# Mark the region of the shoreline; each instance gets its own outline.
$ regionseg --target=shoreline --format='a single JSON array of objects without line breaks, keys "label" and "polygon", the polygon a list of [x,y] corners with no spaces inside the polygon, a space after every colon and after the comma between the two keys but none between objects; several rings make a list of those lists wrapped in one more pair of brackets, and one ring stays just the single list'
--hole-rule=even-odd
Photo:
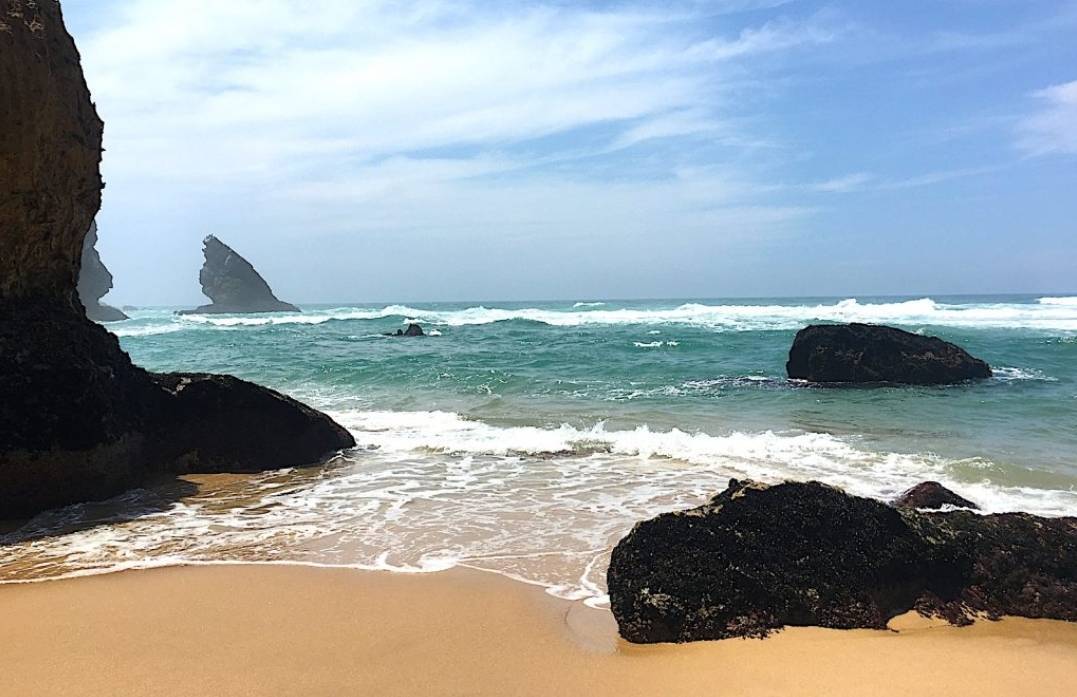
[{"label": "shoreline", "polygon": [[552,596],[541,589],[492,573],[460,568],[431,573],[389,573],[293,564],[211,564],[127,571],[0,587],[0,614],[14,631],[0,661],[0,695],[172,695],[176,694],[297,695],[663,695],[721,693],[744,695],[961,695],[1066,694],[1077,679],[1077,623],[1013,618],[958,628],[910,615],[894,619],[892,631],[788,628],[765,639],[739,639],[678,645],[631,645],[618,638],[611,612]]}]

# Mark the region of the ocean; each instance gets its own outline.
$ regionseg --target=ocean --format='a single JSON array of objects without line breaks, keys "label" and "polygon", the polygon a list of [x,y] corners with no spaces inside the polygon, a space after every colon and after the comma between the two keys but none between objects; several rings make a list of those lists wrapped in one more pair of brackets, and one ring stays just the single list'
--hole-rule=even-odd
[{"label": "ocean", "polygon": [[[173,484],[136,490],[109,501],[50,511],[0,536],[0,581],[15,582],[180,563],[283,562],[416,572],[463,566],[493,571],[545,587],[558,596],[602,604],[609,549],[637,520],[703,502],[733,477],[768,481],[816,479],[861,495],[889,499],[921,480],[938,479],[990,512],[1020,510],[1047,515],[1077,515],[1077,297],[974,296],[970,297],[722,299],[607,301],[310,305],[300,314],[177,316],[170,307],[132,311],[130,320],[108,325],[135,362],[151,370],[225,372],[275,388],[330,413],[353,433],[359,446],[321,466],[257,474],[192,477],[199,489],[177,493]],[[979,383],[941,387],[819,388],[786,380],[784,363],[795,332],[811,322],[881,322],[953,341],[993,365],[996,377]],[[382,336],[414,320],[431,335],[410,340]]]}]

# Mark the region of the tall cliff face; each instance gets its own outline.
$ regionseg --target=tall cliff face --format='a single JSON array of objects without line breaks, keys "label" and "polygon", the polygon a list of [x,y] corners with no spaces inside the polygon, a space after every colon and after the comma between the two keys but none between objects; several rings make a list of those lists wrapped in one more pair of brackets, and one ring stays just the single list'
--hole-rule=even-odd
[{"label": "tall cliff face", "polygon": [[274,294],[268,284],[247,260],[214,236],[209,234],[203,241],[204,262],[199,275],[203,293],[214,302],[186,312],[194,313],[300,312],[296,306],[280,301]]},{"label": "tall cliff face", "polygon": [[328,452],[355,444],[350,434],[327,417],[279,393],[231,377],[194,374],[153,375],[133,365],[112,334],[86,318],[76,293],[84,240],[99,206],[102,184],[99,172],[102,125],[91,102],[73,41],[65,29],[56,0],[6,0],[0,19],[0,435],[0,519],[23,517],[53,506],[113,495],[160,472],[238,471],[312,463]]},{"label": "tall cliff face", "polygon": [[75,288],[84,237],[100,205],[102,182],[99,172],[102,126],[85,84],[75,44],[63,26],[59,4],[54,0],[8,0],[0,20],[0,145],[0,302],[33,299],[76,308]]},{"label": "tall cliff face", "polygon": [[89,319],[100,322],[118,321],[128,319],[127,315],[114,307],[101,303],[100,299],[110,291],[113,285],[113,277],[102,261],[96,248],[97,236],[97,227],[94,221],[84,239],[80,271],[77,288],[79,297],[86,311],[86,315]]}]

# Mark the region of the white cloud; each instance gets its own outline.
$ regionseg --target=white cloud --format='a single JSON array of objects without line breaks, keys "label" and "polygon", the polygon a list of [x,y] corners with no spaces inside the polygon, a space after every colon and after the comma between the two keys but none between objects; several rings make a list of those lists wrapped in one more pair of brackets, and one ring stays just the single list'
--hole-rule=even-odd
[{"label": "white cloud", "polygon": [[424,149],[466,146],[495,147],[597,124],[626,123],[624,142],[718,129],[723,97],[721,64],[741,58],[829,40],[829,33],[818,25],[771,22],[729,37],[697,37],[645,12],[626,10],[602,13],[568,7],[508,8],[485,13],[472,4],[425,0],[401,3],[330,0],[314,6],[282,0],[253,3],[224,3],[208,0],[126,2],[104,30],[81,43],[89,81],[106,123],[106,176],[139,174],[223,178],[256,176],[346,158],[362,160]]},{"label": "white cloud", "polygon": [[[751,17],[727,21],[726,12],[782,5],[780,0],[606,4],[602,12],[574,3],[488,3],[469,0],[325,0],[315,5],[287,0],[236,3],[216,0],[126,0],[95,8],[91,32],[76,36],[93,96],[105,123],[103,251],[110,253],[119,293],[153,284],[154,301],[197,290],[198,239],[212,230],[252,253],[302,239],[335,239],[331,249],[379,256],[378,239],[468,238],[481,253],[492,246],[481,242],[522,236],[553,255],[555,240],[602,238],[630,259],[643,239],[694,236],[716,241],[783,235],[814,210],[772,197],[776,190],[762,148],[779,151],[755,130],[750,112],[768,90],[767,70],[781,67],[792,53],[833,39],[826,16],[796,21]],[[719,146],[730,161],[720,169],[698,166],[715,158],[696,151]],[[143,272],[150,257],[168,268]],[[266,252],[264,265],[286,262]],[[500,259],[505,268],[522,260]]]},{"label": "white cloud", "polygon": [[817,191],[832,193],[844,193],[861,190],[870,182],[875,178],[871,173],[859,172],[824,181],[813,185],[812,188]]},{"label": "white cloud", "polygon": [[1054,85],[1033,94],[1042,104],[1039,110],[1021,121],[1018,127],[1019,136],[1018,143],[1019,147],[1030,155],[1063,154],[1077,154],[1077,79],[1075,81]]}]

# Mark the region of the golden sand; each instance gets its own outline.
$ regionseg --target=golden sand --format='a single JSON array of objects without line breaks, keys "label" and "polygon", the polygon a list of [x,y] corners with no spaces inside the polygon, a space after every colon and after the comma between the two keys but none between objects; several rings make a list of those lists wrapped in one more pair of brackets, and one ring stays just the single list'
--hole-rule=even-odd
[{"label": "golden sand", "polygon": [[905,695],[1040,696],[1077,694],[1077,624],[1011,619],[960,629],[902,617],[897,632],[789,629],[764,640],[733,640],[682,645],[634,646],[618,640],[611,613],[554,598],[537,589],[490,574],[457,570],[437,574],[409,575],[289,566],[245,565],[156,569],[69,580],[0,587],[0,608],[5,640],[0,655],[0,695],[140,695],[425,695],[657,696],[688,695]]}]

